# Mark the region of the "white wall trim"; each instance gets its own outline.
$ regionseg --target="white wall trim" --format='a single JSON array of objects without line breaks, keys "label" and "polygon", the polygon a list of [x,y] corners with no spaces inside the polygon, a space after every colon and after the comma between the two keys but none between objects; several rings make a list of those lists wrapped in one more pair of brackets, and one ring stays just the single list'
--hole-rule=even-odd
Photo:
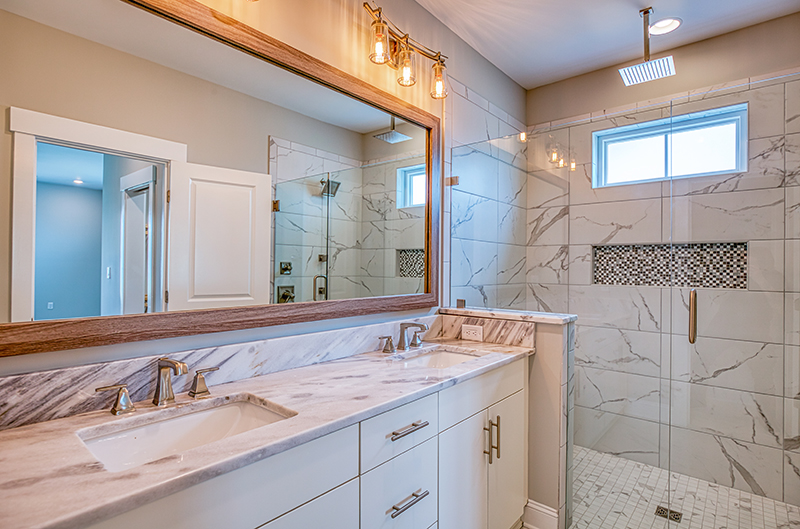
[{"label": "white wall trim", "polygon": [[558,529],[558,510],[529,499],[527,503],[523,517],[523,525],[524,529]]},{"label": "white wall trim", "polygon": [[172,160],[187,162],[187,145],[167,140],[46,114],[14,107],[10,108],[10,131],[33,135],[38,138],[55,140],[98,148],[123,154],[131,154],[168,161]]}]

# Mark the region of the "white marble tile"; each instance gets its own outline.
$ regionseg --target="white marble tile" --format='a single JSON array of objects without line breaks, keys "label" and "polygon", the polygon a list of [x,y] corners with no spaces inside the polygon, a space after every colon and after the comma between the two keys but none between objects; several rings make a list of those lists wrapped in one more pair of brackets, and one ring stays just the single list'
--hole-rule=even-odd
[{"label": "white marble tile", "polygon": [[455,286],[451,288],[451,300],[454,302],[459,299],[465,299],[467,307],[487,308],[495,308],[497,305],[496,289],[488,285],[471,285],[469,286]]},{"label": "white marble tile", "polygon": [[503,203],[512,205],[523,208],[530,207],[527,202],[527,183],[528,177],[524,170],[518,168],[501,162],[498,167],[498,201]]},{"label": "white marble tile", "polygon": [[658,423],[584,408],[576,405],[575,412],[575,445],[623,457],[655,466],[658,465],[659,449],[659,428]]},{"label": "white marble tile", "polygon": [[671,428],[671,471],[693,476],[704,480],[778,500],[782,499],[783,479],[783,459],[781,450],[679,428]]},{"label": "white marble tile", "polygon": [[663,196],[701,195],[705,194],[781,187],[786,179],[784,172],[784,162],[785,140],[783,136],[778,137],[750,140],[748,148],[748,168],[747,172],[701,177],[677,178],[663,182]]},{"label": "white marble tile", "polygon": [[498,263],[497,268],[497,284],[525,284],[526,246],[499,244],[497,246]]},{"label": "white marble tile", "polygon": [[663,241],[670,241],[670,231],[673,242],[747,241],[753,239],[782,239],[784,235],[784,194],[783,189],[762,190],[675,197],[671,200],[672,210],[670,212],[670,199],[664,198]]},{"label": "white marble tile", "polygon": [[593,282],[593,249],[591,245],[569,245],[569,280],[571,285],[591,285]]},{"label": "white marble tile", "polygon": [[528,174],[527,181],[527,208],[541,208],[557,206],[564,206],[568,204],[570,190],[569,185],[568,172],[567,168],[554,168],[552,169],[532,172]]},{"label": "white marble tile", "polygon": [[496,307],[500,309],[521,310],[526,310],[526,286],[523,282],[522,284],[499,284],[494,287],[496,303]]},{"label": "white marble tile", "polygon": [[497,202],[496,240],[501,243],[523,245],[527,242],[527,211],[523,208],[518,207]]},{"label": "white marble tile", "polygon": [[697,101],[737,92],[741,92],[749,89],[750,87],[749,78],[738,79],[738,80],[721,83],[707,87],[689,91],[689,101]]},{"label": "white marble tile", "polygon": [[678,115],[747,102],[748,106],[748,117],[749,139],[765,138],[784,134],[785,115],[784,110],[784,89],[782,84],[776,85],[708,98],[701,101],[685,102],[678,102],[672,106],[672,115]]},{"label": "white marble tile", "polygon": [[315,155],[293,150],[287,150],[279,149],[277,159],[277,164],[278,172],[276,176],[278,181],[293,180],[299,178],[320,174],[324,172],[323,159]]},{"label": "white marble tile", "polygon": [[785,305],[784,309],[785,317],[785,332],[784,343],[791,345],[800,345],[800,293],[795,293],[787,292],[785,295]]},{"label": "white marble tile", "polygon": [[794,133],[800,133],[800,81],[794,81],[785,84],[785,131],[787,134]]},{"label": "white marble tile", "polygon": [[452,193],[452,226],[451,231],[452,237],[475,240],[497,242],[498,238],[498,205],[496,201],[483,197],[461,192],[455,188]]},{"label": "white marble tile", "polygon": [[783,399],[784,411],[784,428],[783,449],[792,451],[796,453],[800,453],[800,400],[792,398]]},{"label": "white marble tile", "polygon": [[579,315],[579,324],[600,327],[657,332],[661,331],[661,289],[645,287],[569,286],[569,310]]},{"label": "white marble tile", "polygon": [[541,284],[535,283],[527,283],[526,300],[526,310],[532,311],[558,313],[566,313],[569,305],[568,298],[568,287],[565,285]]},{"label": "white marble tile", "polygon": [[499,161],[486,154],[469,147],[461,147],[453,150],[452,174],[459,177],[459,185],[455,188],[460,191],[492,199],[497,199],[498,186],[497,182],[499,171]]},{"label": "white marble tile", "polygon": [[497,283],[498,258],[497,251],[497,244],[478,241],[459,239],[452,239],[451,271],[452,275],[451,281],[454,286],[471,286],[493,284]]},{"label": "white marble tile", "polygon": [[587,204],[607,202],[614,202],[661,197],[661,182],[643,183],[596,188],[592,188],[593,166],[590,162],[576,166],[576,170],[569,172],[570,188],[570,204]]},{"label": "white marble tile", "polygon": [[[800,505],[800,454],[788,452],[784,452],[784,501],[794,505]],[[782,526],[787,528],[792,526],[788,525]],[[800,522],[795,522],[795,525],[800,524]]]},{"label": "white marble tile", "polygon": [[[760,342],[783,343],[783,311],[781,301],[783,297],[781,293],[712,289],[697,289],[697,336],[705,337],[746,340]],[[687,336],[688,330],[688,289],[672,289],[672,312],[673,332],[677,335]]]},{"label": "white marble tile", "polygon": [[784,375],[785,384],[784,395],[787,397],[800,399],[800,346],[784,345],[785,363],[785,377]]},{"label": "white marble tile", "polygon": [[795,186],[785,188],[785,237],[788,239],[800,239],[800,187]]},{"label": "white marble tile", "polygon": [[275,214],[275,240],[279,243],[284,243],[288,241],[304,246],[321,246],[326,231],[321,218],[303,215],[288,213]]},{"label": "white marble tile", "polygon": [[488,112],[488,105],[484,108],[467,99],[456,97],[453,101],[452,138],[454,143],[463,144],[469,144],[477,142],[490,140],[499,136],[499,119]]},{"label": "white marble tile", "polygon": [[540,283],[567,284],[568,280],[568,271],[570,266],[569,259],[569,247],[565,246],[528,246],[527,250],[526,273],[526,281],[530,283]]},{"label": "white marble tile", "polygon": [[749,241],[748,246],[748,290],[765,291],[782,291],[784,287],[784,241],[780,240],[772,241]]},{"label": "white marble tile", "polygon": [[775,448],[783,448],[783,398],[775,396],[674,381],[671,384],[670,418],[672,426],[721,436]]},{"label": "white marble tile", "polygon": [[610,412],[629,417],[633,417],[648,420],[653,420],[659,417],[660,397],[660,379],[628,373],[585,367],[578,365],[575,372],[576,379],[575,400],[576,406],[592,410]]},{"label": "white marble tile", "polygon": [[672,363],[672,379],[684,382],[756,392],[779,396],[783,395],[784,377],[784,354],[782,345],[758,342],[698,337],[695,344],[690,344],[686,335],[672,335],[670,352]]},{"label": "white marble tile", "polygon": [[577,366],[605,369],[619,372],[658,377],[661,373],[661,334],[654,332],[643,332],[610,328],[596,327],[591,327],[584,325],[576,325],[576,334],[575,361]]},{"label": "white marble tile", "polygon": [[800,134],[788,134],[785,138],[785,185],[800,185]]},{"label": "white marble tile", "polygon": [[[410,249],[420,249],[425,247],[425,225],[423,219],[401,219],[385,221],[385,248]],[[332,225],[333,237],[336,238],[335,225],[336,221],[332,221]]]},{"label": "white marble tile", "polygon": [[647,243],[659,242],[661,237],[662,211],[661,199],[647,199],[621,202],[570,206],[570,243],[575,244],[600,244]]},{"label": "white marble tile", "polygon": [[527,245],[531,246],[536,245],[560,245],[567,244],[569,239],[569,207],[566,206],[562,207],[558,207],[535,209],[527,209]]}]

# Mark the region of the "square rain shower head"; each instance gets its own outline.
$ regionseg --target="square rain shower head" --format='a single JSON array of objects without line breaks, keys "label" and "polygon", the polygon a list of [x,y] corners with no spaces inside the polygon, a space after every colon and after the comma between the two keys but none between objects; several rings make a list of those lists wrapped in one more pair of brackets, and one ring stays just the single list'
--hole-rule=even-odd
[{"label": "square rain shower head", "polygon": [[373,136],[377,139],[384,141],[388,143],[393,144],[409,140],[413,139],[412,138],[393,129],[387,132],[375,135]]},{"label": "square rain shower head", "polygon": [[619,72],[624,82],[625,86],[629,86],[662,78],[675,75],[676,73],[672,56],[669,56],[649,61],[639,64],[619,69]]}]

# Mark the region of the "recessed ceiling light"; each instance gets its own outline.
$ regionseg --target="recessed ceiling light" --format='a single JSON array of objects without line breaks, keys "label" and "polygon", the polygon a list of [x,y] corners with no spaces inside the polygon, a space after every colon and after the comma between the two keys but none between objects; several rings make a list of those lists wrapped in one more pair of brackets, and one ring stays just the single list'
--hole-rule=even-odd
[{"label": "recessed ceiling light", "polygon": [[79,178],[77,178],[73,180],[73,183],[77,184],[81,184],[85,183]]},{"label": "recessed ceiling light", "polygon": [[682,20],[678,18],[666,18],[656,22],[649,27],[649,31],[651,35],[661,35],[669,33],[677,29],[681,24]]}]

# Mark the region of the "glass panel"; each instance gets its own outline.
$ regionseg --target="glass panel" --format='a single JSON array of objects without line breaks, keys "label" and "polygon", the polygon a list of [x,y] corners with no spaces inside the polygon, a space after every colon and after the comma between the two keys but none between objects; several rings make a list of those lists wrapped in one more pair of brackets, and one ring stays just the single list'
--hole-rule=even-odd
[{"label": "glass panel", "polygon": [[610,143],[607,146],[606,165],[607,163],[606,184],[614,184],[632,182],[644,180],[660,179],[665,177],[665,135],[654,136]]},{"label": "glass panel", "polygon": [[737,162],[737,126],[734,122],[721,125],[675,132],[671,136],[672,146],[671,157],[672,176],[677,177],[693,174],[699,174],[726,171],[735,171]]}]

